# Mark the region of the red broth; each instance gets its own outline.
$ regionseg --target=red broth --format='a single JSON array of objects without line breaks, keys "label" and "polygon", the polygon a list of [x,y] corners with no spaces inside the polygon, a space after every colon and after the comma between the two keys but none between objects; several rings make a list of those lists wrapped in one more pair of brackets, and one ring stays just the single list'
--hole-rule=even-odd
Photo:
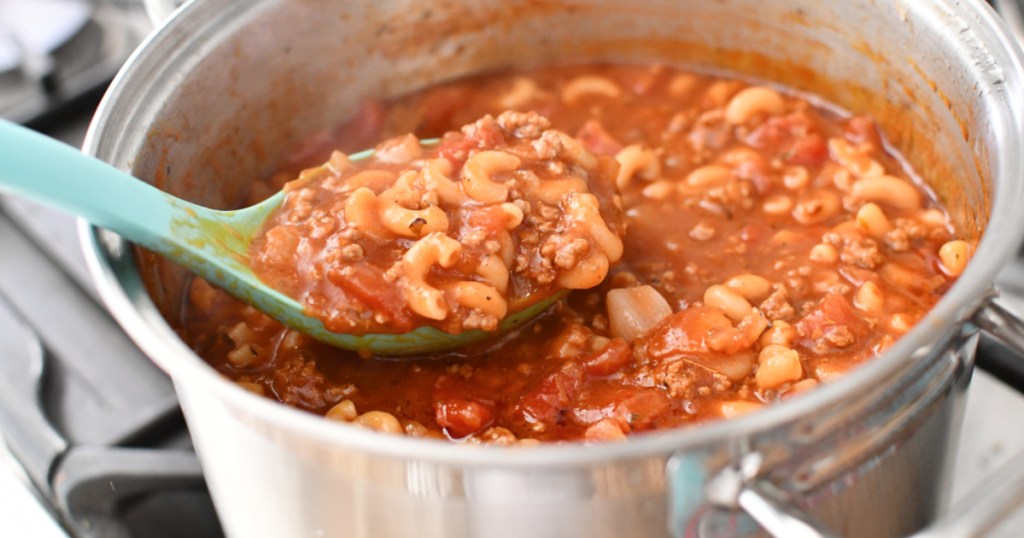
[{"label": "red broth", "polygon": [[[508,110],[537,112],[596,155],[614,157],[619,163],[616,181],[624,213],[624,255],[598,287],[577,291],[521,332],[459,353],[407,361],[372,359],[324,346],[282,326],[196,278],[191,286],[180,332],[188,343],[224,375],[248,389],[300,409],[385,432],[496,444],[573,440],[604,441],[653,430],[736,416],[831,381],[887,348],[929,310],[962,271],[973,245],[956,238],[945,212],[885,147],[871,118],[846,115],[781,90],[659,66],[566,66],[488,75],[448,83],[386,103],[368,102],[350,122],[335,131],[334,147],[351,152],[406,133],[426,139]],[[253,187],[254,199],[276,190],[305,163],[297,161],[279,175]]]}]

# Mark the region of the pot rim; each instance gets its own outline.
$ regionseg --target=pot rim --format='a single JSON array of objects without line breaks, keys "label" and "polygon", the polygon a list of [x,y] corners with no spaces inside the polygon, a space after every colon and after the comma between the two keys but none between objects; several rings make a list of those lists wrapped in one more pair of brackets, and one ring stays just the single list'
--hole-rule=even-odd
[{"label": "pot rim", "polygon": [[[1022,182],[1006,178],[1024,178],[1024,159],[1013,158],[1012,152],[996,152],[991,212],[987,227],[965,272],[930,312],[881,356],[867,362],[841,378],[804,394],[740,417],[638,435],[623,443],[561,443],[518,449],[485,446],[457,447],[446,441],[386,435],[333,422],[248,392],[220,375],[182,342],[156,309],[143,287],[132,281],[130,293],[111,260],[111,252],[121,257],[131,250],[122,238],[79,220],[79,229],[86,261],[103,302],[129,335],[157,365],[171,375],[176,387],[195,387],[209,391],[235,410],[261,417],[288,432],[340,448],[356,449],[399,458],[409,458],[447,464],[514,468],[582,466],[612,459],[629,459],[662,455],[730,439],[741,438],[791,422],[847,400],[851,402],[880,385],[884,385],[927,356],[936,340],[975,312],[991,296],[995,275],[1013,255],[1024,234],[1024,212],[1015,211],[1015,201],[1022,198]],[[144,41],[113,80],[96,113],[83,144],[84,153],[102,158],[100,143],[118,121],[125,88],[154,75],[168,47],[179,46],[183,28],[199,34],[205,20],[219,16],[217,2],[188,2],[176,15]],[[1003,112],[992,117],[996,148],[1024,147],[1024,54],[1004,22],[983,2],[957,2],[948,8],[961,16],[970,15],[976,31],[987,32],[994,38],[1004,75],[989,97],[990,108]],[[236,3],[237,9],[252,9],[245,3]],[[127,278],[137,279],[137,271]]]}]

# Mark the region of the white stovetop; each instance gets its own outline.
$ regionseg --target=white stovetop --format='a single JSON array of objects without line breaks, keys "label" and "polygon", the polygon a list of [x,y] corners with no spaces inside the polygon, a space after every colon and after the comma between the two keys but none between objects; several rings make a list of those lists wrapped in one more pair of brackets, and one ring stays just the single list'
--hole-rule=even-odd
[{"label": "white stovetop", "polygon": [[18,536],[36,538],[67,538],[66,534],[40,502],[30,491],[25,484],[27,479],[5,448],[0,451],[0,536]]}]

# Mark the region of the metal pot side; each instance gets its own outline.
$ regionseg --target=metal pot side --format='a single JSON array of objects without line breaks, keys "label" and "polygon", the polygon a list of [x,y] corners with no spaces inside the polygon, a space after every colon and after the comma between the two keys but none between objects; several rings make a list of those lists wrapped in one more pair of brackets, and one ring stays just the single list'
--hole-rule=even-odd
[{"label": "metal pot side", "polygon": [[929,522],[941,505],[977,336],[969,318],[989,297],[995,273],[1013,253],[1024,230],[1024,215],[1013,207],[1021,198],[1022,163],[1014,155],[1022,143],[1024,89],[1019,49],[991,12],[978,2],[913,0],[828,2],[725,0],[714,2],[630,1],[330,2],[308,0],[193,1],[144,44],[112,84],[87,138],[85,150],[167,190],[206,205],[223,206],[238,198],[246,179],[267,175],[296,142],[349,116],[364,96],[395,96],[450,78],[507,67],[582,61],[670,62],[776,82],[876,116],[890,140],[950,208],[959,229],[979,241],[973,263],[943,301],[888,353],[834,384],[742,419],[640,437],[623,444],[546,446],[527,450],[479,448],[386,436],[334,424],[251,395],[222,379],[182,343],[165,321],[180,303],[185,278],[179,269],[144,255],[137,260],[130,246],[111,233],[84,227],[87,256],[106,303],[136,342],[173,377],[222,522],[232,536],[587,536],[732,535],[758,531],[748,516],[724,508],[752,509],[740,492],[757,491],[760,499],[791,509],[842,535],[903,535]]}]

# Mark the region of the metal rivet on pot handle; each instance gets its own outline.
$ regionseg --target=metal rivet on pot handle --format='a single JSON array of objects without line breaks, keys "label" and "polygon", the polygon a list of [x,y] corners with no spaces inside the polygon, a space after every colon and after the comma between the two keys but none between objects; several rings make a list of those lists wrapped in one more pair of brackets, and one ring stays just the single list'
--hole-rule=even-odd
[{"label": "metal rivet on pot handle", "polygon": [[144,0],[144,4],[148,18],[155,28],[162,25],[181,5],[185,3],[185,0]]},{"label": "metal rivet on pot handle", "polygon": [[738,468],[726,468],[708,482],[706,490],[708,500],[717,507],[742,510],[773,536],[792,538],[826,538],[834,535],[811,517],[798,508],[780,491],[767,482],[756,480],[754,477],[760,469],[761,455],[755,452],[744,457]]},{"label": "metal rivet on pot handle", "polygon": [[703,509],[694,507],[703,506],[749,516],[748,521],[734,521],[735,526],[746,528],[741,534],[755,531],[757,525],[773,536],[791,538],[827,538],[835,535],[809,515],[798,508],[786,494],[758,477],[762,469],[763,458],[758,452],[752,452],[741,457],[736,465],[725,467],[708,477],[705,454],[681,453],[670,459],[667,469],[671,492],[669,529],[677,537],[701,535],[699,528],[705,526],[703,521],[709,514]]}]

